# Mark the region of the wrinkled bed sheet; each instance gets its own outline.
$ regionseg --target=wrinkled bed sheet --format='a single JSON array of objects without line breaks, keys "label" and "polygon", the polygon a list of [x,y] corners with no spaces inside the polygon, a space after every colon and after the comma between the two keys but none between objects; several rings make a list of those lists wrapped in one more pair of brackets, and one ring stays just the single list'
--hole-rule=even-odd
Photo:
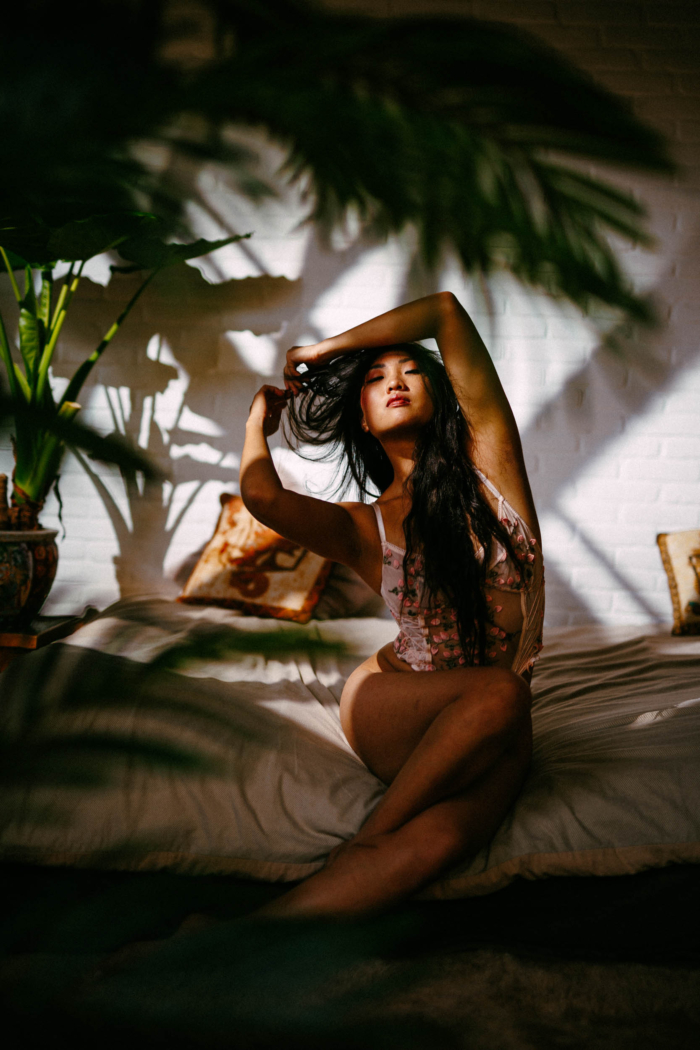
[{"label": "wrinkled bed sheet", "polygon": [[[191,608],[144,598],[118,604],[69,639],[16,661],[0,678],[2,738],[8,750],[31,746],[31,758],[3,793],[0,857],[41,863],[242,875],[271,881],[300,879],[321,867],[329,850],[359,828],[385,790],[346,743],[339,721],[338,702],[346,677],[361,660],[393,637],[394,623],[381,619],[341,620],[298,626],[239,617],[223,610]],[[454,897],[489,893],[519,876],[623,874],[677,862],[700,862],[700,638],[672,638],[667,630],[588,627],[549,631],[533,683],[534,758],[522,794],[488,847],[425,892],[428,897]],[[214,651],[169,671],[153,667],[164,653],[220,631],[246,637],[246,651]],[[275,652],[259,641],[259,631],[291,643]],[[321,643],[343,643],[344,651],[325,650]]]}]

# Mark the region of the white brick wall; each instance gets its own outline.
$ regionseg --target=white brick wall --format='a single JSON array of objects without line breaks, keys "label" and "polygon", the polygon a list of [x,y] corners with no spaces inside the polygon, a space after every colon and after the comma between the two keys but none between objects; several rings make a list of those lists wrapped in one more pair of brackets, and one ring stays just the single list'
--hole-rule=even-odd
[{"label": "white brick wall", "polygon": [[[548,571],[547,621],[552,624],[591,622],[644,623],[670,619],[670,602],[654,539],[658,531],[700,527],[700,297],[697,292],[700,251],[700,7],[697,3],[549,0],[325,0],[326,6],[378,15],[419,14],[472,15],[519,24],[559,49],[603,83],[630,100],[636,112],[668,134],[682,171],[671,180],[614,172],[617,184],[633,189],[648,206],[659,249],[653,254],[627,249],[623,259],[641,288],[655,290],[664,324],[657,331],[630,332],[616,353],[599,346],[594,329],[570,310],[532,296],[504,278],[494,286],[492,316],[470,282],[453,266],[431,280],[409,271],[411,235],[380,246],[356,243],[350,233],[325,249],[308,228],[297,228],[301,205],[293,192],[258,212],[233,197],[212,178],[201,184],[223,222],[239,232],[256,231],[250,242],[221,252],[202,267],[210,286],[192,268],[173,273],[148,293],[106,356],[85,399],[84,417],[108,431],[118,420],[172,469],[172,482],[149,496],[134,493],[130,503],[114,470],[93,464],[95,483],[74,460],[67,461],[62,482],[67,537],[61,541],[59,576],[46,611],[74,610],[89,600],[102,605],[118,596],[114,559],[119,556],[122,589],[177,590],[168,578],[181,560],[209,537],[216,517],[219,491],[235,490],[246,409],[263,375],[275,374],[287,346],[323,337],[436,287],[452,289],[472,311],[496,362],[521,426],[527,461],[543,527]],[[85,281],[57,359],[56,382],[61,384],[104,332],[132,284],[122,277],[107,287]],[[202,234],[215,236],[223,227],[201,218]],[[7,439],[0,449],[0,464],[12,468]],[[54,525],[57,505],[49,501],[44,523]],[[7,316],[13,306],[4,283],[1,302]],[[272,151],[267,164],[273,171],[279,156]]]}]

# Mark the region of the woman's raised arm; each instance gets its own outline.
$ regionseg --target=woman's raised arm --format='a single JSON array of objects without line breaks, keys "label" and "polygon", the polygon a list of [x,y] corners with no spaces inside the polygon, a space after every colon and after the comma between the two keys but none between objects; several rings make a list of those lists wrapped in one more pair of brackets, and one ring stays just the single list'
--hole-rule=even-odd
[{"label": "woman's raised arm", "polygon": [[400,306],[336,336],[306,347],[293,347],[287,354],[285,381],[289,389],[296,390],[304,374],[298,372],[298,364],[310,366],[330,360],[343,353],[371,346],[383,346],[435,337],[455,393],[470,426],[472,442],[468,451],[473,461],[493,482],[537,532],[537,522],[524,464],[520,439],[515,419],[492,360],[471,318],[451,292],[439,292]]},{"label": "woman's raised arm", "polygon": [[250,409],[240,470],[240,490],[244,504],[255,518],[285,537],[315,552],[356,569],[362,569],[373,540],[371,531],[363,528],[361,521],[347,507],[285,489],[276,471],[266,439],[278,430],[281,416],[290,392],[264,385],[256,395]]},{"label": "woman's raised arm", "polygon": [[371,346],[378,347],[430,338],[436,339],[451,382],[473,430],[500,423],[508,431],[514,423],[509,404],[490,356],[472,320],[454,295],[449,292],[439,292],[402,305],[338,335],[309,346],[294,347],[288,352],[284,378],[289,387],[295,387],[302,376],[297,370],[299,364],[310,366],[327,361],[343,353]]}]

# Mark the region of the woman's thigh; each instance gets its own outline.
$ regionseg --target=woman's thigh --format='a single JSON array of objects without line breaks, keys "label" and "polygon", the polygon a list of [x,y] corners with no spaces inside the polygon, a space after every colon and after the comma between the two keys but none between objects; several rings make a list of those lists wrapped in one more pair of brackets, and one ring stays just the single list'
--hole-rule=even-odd
[{"label": "woman's thigh", "polygon": [[495,686],[516,677],[509,672],[494,668],[473,667],[435,672],[396,671],[386,668],[380,654],[372,657],[355,670],[346,683],[341,699],[340,712],[342,726],[349,743],[371,770],[388,784],[393,780],[436,717],[450,704],[457,700],[472,701],[476,705],[488,702],[495,692]]}]

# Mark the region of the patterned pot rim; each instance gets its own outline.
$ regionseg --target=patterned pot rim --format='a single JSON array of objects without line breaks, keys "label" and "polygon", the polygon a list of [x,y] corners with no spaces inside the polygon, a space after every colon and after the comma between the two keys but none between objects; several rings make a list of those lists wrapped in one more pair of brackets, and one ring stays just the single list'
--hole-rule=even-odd
[{"label": "patterned pot rim", "polygon": [[58,530],[46,529],[38,529],[22,531],[18,530],[0,530],[0,543],[5,542],[28,543],[44,543],[49,542],[54,539],[58,534]]}]

